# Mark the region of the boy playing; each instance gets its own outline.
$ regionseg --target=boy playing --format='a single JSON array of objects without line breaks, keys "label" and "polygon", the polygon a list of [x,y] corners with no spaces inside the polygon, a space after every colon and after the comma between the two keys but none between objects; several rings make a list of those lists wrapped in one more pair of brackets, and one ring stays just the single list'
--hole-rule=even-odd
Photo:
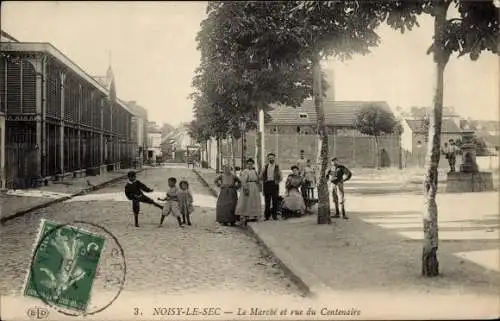
[{"label": "boy playing", "polygon": [[181,213],[180,209],[179,202],[178,190],[176,186],[177,180],[173,177],[169,177],[168,182],[169,189],[164,199],[158,198],[158,200],[164,201],[168,202],[163,210],[160,223],[158,227],[161,227],[166,217],[171,214],[176,218],[180,227],[184,227],[181,220]]},{"label": "boy playing", "polygon": [[135,227],[139,227],[138,221],[138,217],[140,210],[140,202],[143,202],[147,204],[151,204],[163,210],[163,206],[155,202],[147,196],[143,194],[143,191],[149,193],[154,191],[148,187],[138,180],[136,178],[136,173],[133,171],[129,171],[127,175],[129,180],[125,186],[125,194],[128,199],[132,201],[132,206],[134,217]]}]

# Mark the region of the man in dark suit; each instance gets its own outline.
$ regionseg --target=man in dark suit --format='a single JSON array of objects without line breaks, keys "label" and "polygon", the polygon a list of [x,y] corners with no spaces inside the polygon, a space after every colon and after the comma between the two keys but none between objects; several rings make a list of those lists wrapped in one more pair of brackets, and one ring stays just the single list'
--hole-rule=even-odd
[{"label": "man in dark suit", "polygon": [[[279,168],[278,164],[275,163],[275,153],[269,153],[267,157],[268,163],[264,167],[260,177],[263,185],[263,192],[265,200],[265,221],[269,220],[272,215],[273,220],[277,220],[277,211],[279,204],[279,185],[282,179],[282,174]],[[270,207],[272,202],[272,208]]]}]

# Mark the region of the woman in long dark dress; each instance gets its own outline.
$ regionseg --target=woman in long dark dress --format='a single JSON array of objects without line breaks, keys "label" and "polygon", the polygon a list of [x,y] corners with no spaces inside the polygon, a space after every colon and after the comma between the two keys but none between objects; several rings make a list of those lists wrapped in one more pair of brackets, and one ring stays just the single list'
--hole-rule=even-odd
[{"label": "woman in long dark dress", "polygon": [[220,188],[220,192],[217,200],[216,211],[216,221],[224,225],[230,224],[234,226],[237,219],[235,212],[238,200],[237,190],[241,187],[241,183],[238,177],[231,172],[230,168],[227,164],[224,168],[223,174],[217,177],[214,183]]}]

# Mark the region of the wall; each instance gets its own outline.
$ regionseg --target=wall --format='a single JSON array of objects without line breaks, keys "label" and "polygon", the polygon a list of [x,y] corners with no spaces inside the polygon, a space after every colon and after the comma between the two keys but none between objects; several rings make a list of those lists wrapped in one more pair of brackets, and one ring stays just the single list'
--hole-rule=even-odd
[{"label": "wall", "polygon": [[402,135],[401,136],[401,143],[403,150],[408,151],[406,152],[412,153],[413,151],[413,132],[406,121],[402,121],[403,131]]},{"label": "wall", "polygon": [[[314,133],[314,128],[301,127],[301,133],[297,133],[296,126],[281,126],[277,132],[272,128],[267,127],[265,135],[265,154],[272,152],[276,154],[278,160],[282,166],[288,167],[295,163],[300,154],[300,150],[304,150],[306,158],[315,160],[317,153],[317,137]],[[375,140],[373,137],[362,135],[355,131],[349,130],[337,130],[337,135],[329,135],[329,157],[337,156],[345,165],[353,167],[376,167],[376,149]],[[390,167],[399,167],[399,137],[395,136],[379,137],[380,145],[380,150],[384,149],[387,151],[390,161]],[[247,134],[247,157],[255,158],[256,148],[256,136],[253,131]],[[223,143],[221,149],[224,157],[230,157],[230,152],[229,143]],[[236,139],[235,146],[235,156],[239,157],[241,154],[241,141]]]},{"label": "wall", "polygon": [[140,118],[141,117],[136,117],[136,121],[137,139],[137,143],[139,146],[143,146],[144,144],[144,119]]},{"label": "wall", "polygon": [[499,168],[499,157],[497,156],[483,156],[479,157],[476,157],[476,162],[478,166],[480,171],[485,171],[498,170]]},{"label": "wall", "polygon": [[161,133],[149,133],[148,136],[148,145],[149,149],[158,148],[159,150],[161,143]]}]

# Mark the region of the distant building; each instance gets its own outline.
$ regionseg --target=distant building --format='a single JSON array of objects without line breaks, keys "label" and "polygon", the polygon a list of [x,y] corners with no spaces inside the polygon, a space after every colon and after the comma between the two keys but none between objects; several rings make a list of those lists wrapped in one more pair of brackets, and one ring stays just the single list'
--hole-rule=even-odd
[{"label": "distant building", "polygon": [[[413,113],[413,115],[405,118],[402,120],[403,132],[401,138],[401,144],[403,151],[403,167],[409,167],[415,166],[418,167],[423,167],[425,164],[425,159],[427,151],[427,132],[425,124],[425,120],[428,116],[425,112],[421,114],[417,114]],[[448,113],[445,109],[442,120],[441,133],[441,146],[444,146],[444,142],[449,142],[450,139],[457,140],[461,138],[462,133],[460,116],[448,109]],[[448,166],[446,159],[441,157],[439,166],[444,167]],[[428,113],[431,109],[426,109]]]},{"label": "distant building", "polygon": [[[199,149],[200,146],[193,140],[189,134],[189,123],[181,123],[181,124],[162,138],[162,149],[166,157],[167,157],[171,160],[178,162],[186,162],[186,153],[188,149],[190,153],[194,152]],[[168,152],[168,156],[166,155]]]},{"label": "distant building", "polygon": [[127,106],[133,111],[134,115],[132,119],[132,124],[131,128],[132,132],[131,135],[136,145],[136,160],[139,164],[143,164],[144,160],[148,158],[147,156],[148,146],[148,115],[147,111],[144,107],[140,106],[134,101],[126,102]]},{"label": "distant building", "polygon": [[162,152],[161,148],[162,138],[161,129],[157,126],[156,122],[147,122],[147,148],[148,146],[147,153],[147,158],[148,162],[152,163],[156,163],[162,156]]}]

